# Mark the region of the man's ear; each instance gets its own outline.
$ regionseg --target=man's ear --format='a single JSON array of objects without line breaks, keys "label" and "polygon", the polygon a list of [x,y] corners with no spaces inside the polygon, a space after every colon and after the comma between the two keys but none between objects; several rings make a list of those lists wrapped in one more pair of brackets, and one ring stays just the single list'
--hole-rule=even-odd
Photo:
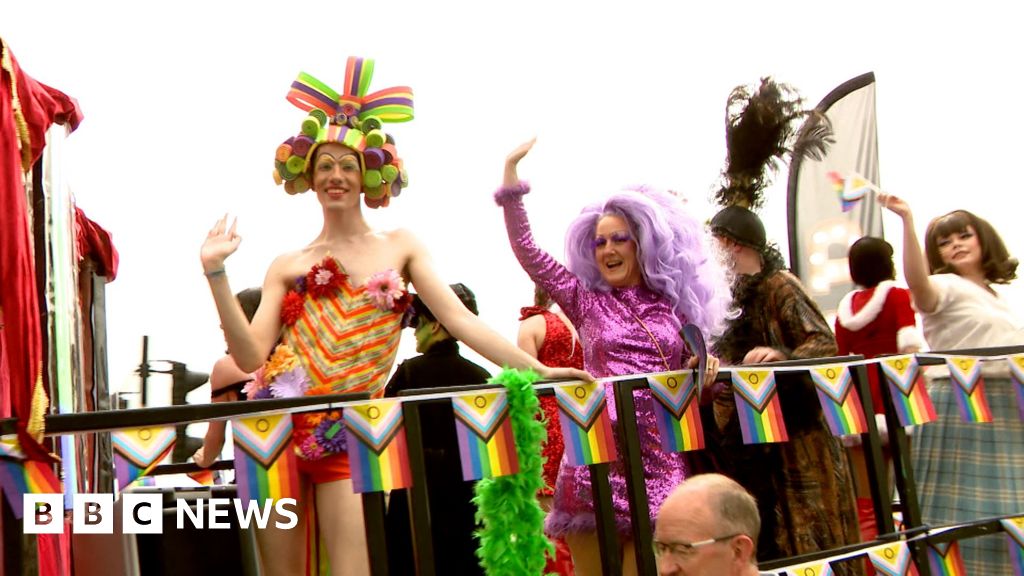
[{"label": "man's ear", "polygon": [[755,544],[749,536],[745,535],[740,535],[733,539],[731,546],[735,559],[747,563],[754,563],[755,551]]},{"label": "man's ear", "polygon": [[430,332],[432,334],[436,334],[442,330],[443,328],[440,322],[438,321],[433,321],[432,323],[431,321]]}]

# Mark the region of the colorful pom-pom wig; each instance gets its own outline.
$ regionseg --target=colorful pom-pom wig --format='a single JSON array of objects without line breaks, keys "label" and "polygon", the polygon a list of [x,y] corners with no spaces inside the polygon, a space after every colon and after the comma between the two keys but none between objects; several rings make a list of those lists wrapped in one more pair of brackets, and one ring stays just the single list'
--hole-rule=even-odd
[{"label": "colorful pom-pom wig", "polygon": [[363,177],[364,201],[369,208],[388,207],[391,197],[397,197],[408,184],[408,176],[396,149],[394,139],[382,130],[383,123],[405,122],[413,119],[412,89],[405,86],[393,87],[367,94],[374,68],[373,59],[349,57],[346,64],[344,92],[338,93],[309,74],[301,73],[292,85],[286,99],[309,115],[301,123],[300,132],[284,141],[276,150],[274,180],[290,194],[302,193],[310,188],[309,166],[319,145],[330,142],[337,142],[359,153]]}]

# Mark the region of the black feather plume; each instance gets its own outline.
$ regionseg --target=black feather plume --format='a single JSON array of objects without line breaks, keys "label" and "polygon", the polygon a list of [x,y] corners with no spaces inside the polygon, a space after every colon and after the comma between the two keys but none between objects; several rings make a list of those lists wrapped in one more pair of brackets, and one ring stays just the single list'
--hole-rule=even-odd
[{"label": "black feather plume", "polygon": [[[728,97],[726,115],[727,164],[722,174],[722,185],[715,194],[716,201],[722,206],[735,205],[756,209],[764,203],[762,193],[785,155],[800,155],[820,159],[831,142],[831,127],[826,116],[815,111],[803,109],[803,100],[793,88],[765,77],[755,91],[745,86],[736,87]],[[809,117],[812,122],[797,136],[797,121]]]}]

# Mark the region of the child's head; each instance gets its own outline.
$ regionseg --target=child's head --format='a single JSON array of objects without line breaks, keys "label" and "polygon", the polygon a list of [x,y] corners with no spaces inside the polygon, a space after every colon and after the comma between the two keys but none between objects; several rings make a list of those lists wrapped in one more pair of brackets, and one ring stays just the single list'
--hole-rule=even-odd
[{"label": "child's head", "polygon": [[855,284],[867,288],[872,288],[885,280],[891,280],[895,278],[895,269],[893,261],[893,247],[883,239],[874,237],[862,237],[851,246],[848,253],[849,270],[851,278]]}]

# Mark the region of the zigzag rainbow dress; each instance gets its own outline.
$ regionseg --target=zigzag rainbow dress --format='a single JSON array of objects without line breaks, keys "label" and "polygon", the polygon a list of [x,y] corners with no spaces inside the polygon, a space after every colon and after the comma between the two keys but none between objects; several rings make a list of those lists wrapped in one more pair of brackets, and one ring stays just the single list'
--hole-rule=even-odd
[{"label": "zigzag rainbow dress", "polygon": [[[309,382],[295,388],[295,395],[341,394],[369,391],[372,397],[380,397],[395,359],[400,338],[402,317],[411,300],[398,274],[390,270],[376,274],[365,285],[352,287],[339,262],[328,256],[306,275],[297,279],[295,287],[286,294],[282,306],[282,336],[277,351],[268,363],[268,371],[276,362],[300,366]],[[293,441],[301,470],[311,474],[314,483],[349,477],[345,437],[340,410],[335,412],[298,414],[293,417]]]}]

